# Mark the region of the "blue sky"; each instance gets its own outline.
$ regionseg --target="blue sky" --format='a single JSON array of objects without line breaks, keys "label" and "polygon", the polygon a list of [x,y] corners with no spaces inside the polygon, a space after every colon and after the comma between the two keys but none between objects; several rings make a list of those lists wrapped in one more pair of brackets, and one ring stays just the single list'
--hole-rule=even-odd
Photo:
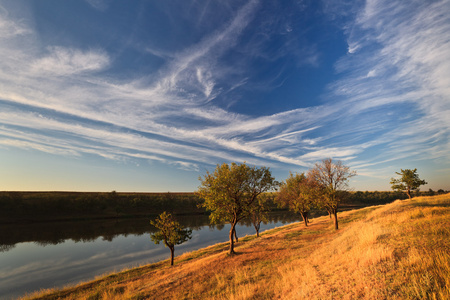
[{"label": "blue sky", "polygon": [[417,168],[420,176],[430,183],[421,189],[450,189],[450,1],[332,1],[112,1],[107,0],[61,1],[57,0],[35,1],[10,0],[0,2],[0,190],[139,191],[147,192],[194,191],[199,185],[198,177],[222,162],[246,162],[253,165],[270,167],[277,180],[285,180],[290,172],[304,172],[319,161],[329,157],[342,161],[359,174],[350,181],[355,190],[390,190],[389,181],[400,169]]}]

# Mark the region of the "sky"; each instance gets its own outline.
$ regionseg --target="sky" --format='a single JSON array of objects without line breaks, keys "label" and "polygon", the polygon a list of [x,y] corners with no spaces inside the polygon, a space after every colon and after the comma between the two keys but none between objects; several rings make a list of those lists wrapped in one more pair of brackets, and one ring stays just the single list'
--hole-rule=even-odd
[{"label": "sky", "polygon": [[417,169],[419,176],[428,182],[421,190],[450,188],[450,1],[334,0],[261,1],[253,0],[196,1],[42,0],[0,0],[0,191],[63,191],[192,192],[200,186],[199,177],[214,169],[217,164],[236,162],[269,167],[277,181],[285,180],[291,172],[305,172],[323,159],[340,160],[359,174],[351,179],[350,186],[356,190],[390,190],[390,179],[401,169]]}]

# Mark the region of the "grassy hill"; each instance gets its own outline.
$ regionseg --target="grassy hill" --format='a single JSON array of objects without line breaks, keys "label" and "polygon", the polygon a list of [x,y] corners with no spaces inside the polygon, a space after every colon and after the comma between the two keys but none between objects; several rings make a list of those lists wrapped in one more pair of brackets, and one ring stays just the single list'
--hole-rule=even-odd
[{"label": "grassy hill", "polygon": [[307,228],[300,222],[264,232],[260,238],[248,236],[240,240],[236,247],[237,255],[227,256],[228,244],[219,244],[176,257],[175,266],[169,267],[168,260],[106,276],[97,280],[61,290],[50,290],[28,297],[35,299],[251,299],[450,299],[450,194],[430,197],[421,197],[339,213],[340,229],[336,232],[328,216],[313,219]]}]

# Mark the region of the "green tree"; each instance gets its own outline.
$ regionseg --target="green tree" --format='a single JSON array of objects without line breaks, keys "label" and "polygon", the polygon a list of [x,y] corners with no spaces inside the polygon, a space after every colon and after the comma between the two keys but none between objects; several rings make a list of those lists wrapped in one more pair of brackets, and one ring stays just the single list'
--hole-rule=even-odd
[{"label": "green tree", "polygon": [[351,171],[349,167],[344,165],[339,161],[333,162],[332,158],[328,158],[319,163],[316,163],[314,168],[308,172],[308,177],[315,181],[317,191],[319,196],[317,199],[318,206],[326,209],[330,214],[334,216],[334,221],[335,229],[338,230],[338,221],[337,214],[339,207],[339,205],[349,190],[348,183],[348,179],[356,175],[356,171]]},{"label": "green tree", "polygon": [[170,264],[173,265],[174,259],[174,249],[175,245],[178,245],[192,238],[192,230],[182,228],[180,224],[173,217],[170,213],[163,212],[158,218],[150,222],[153,226],[160,230],[155,233],[151,233],[151,238],[157,245],[162,241],[164,242],[165,246],[169,248],[171,252],[171,259]]},{"label": "green tree", "polygon": [[308,226],[308,214],[317,196],[317,190],[315,181],[309,178],[303,173],[300,174],[296,173],[295,174],[290,173],[289,178],[285,179],[287,180],[281,184],[276,200],[280,207],[286,207],[290,210],[296,213],[300,213],[303,219],[305,226]]},{"label": "green tree", "polygon": [[257,199],[254,203],[249,216],[252,223],[256,231],[256,234],[258,238],[259,236],[260,226],[263,221],[265,223],[268,222],[268,213],[270,209],[269,208],[268,203],[272,200],[272,196],[273,197],[271,193],[264,193],[260,195],[259,195]]},{"label": "green tree", "polygon": [[416,167],[414,170],[408,169],[404,169],[406,170],[401,169],[401,172],[396,172],[396,174],[401,176],[401,178],[395,179],[396,178],[391,178],[391,180],[390,184],[392,185],[392,189],[396,191],[405,191],[409,198],[410,200],[411,198],[411,191],[415,191],[416,190],[422,185],[428,184],[425,180],[421,180],[416,172],[418,172],[417,171]]},{"label": "green tree", "polygon": [[232,163],[229,165],[225,163],[221,165],[217,165],[213,173],[208,172],[203,178],[199,177],[201,184],[198,190],[198,195],[204,199],[202,206],[211,211],[210,219],[212,223],[226,222],[231,225],[229,236],[230,242],[230,247],[229,254],[235,254],[233,237],[236,224],[243,219],[249,217],[254,203],[257,199],[259,195],[274,188],[277,184],[268,168],[264,167],[259,168],[247,166],[245,163],[241,164]]}]

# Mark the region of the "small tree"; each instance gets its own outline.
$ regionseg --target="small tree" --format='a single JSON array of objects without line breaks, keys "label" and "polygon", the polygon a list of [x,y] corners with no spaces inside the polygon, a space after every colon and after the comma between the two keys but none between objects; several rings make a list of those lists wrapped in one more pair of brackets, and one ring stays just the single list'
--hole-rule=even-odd
[{"label": "small tree", "polygon": [[396,191],[405,191],[409,198],[410,200],[411,198],[411,191],[413,191],[417,190],[420,186],[420,185],[424,185],[428,183],[424,180],[421,180],[416,172],[417,171],[416,167],[414,170],[406,169],[405,170],[401,169],[401,172],[396,172],[396,174],[401,176],[402,177],[398,179],[392,178],[390,184],[392,185],[392,189]]},{"label": "small tree", "polygon": [[310,179],[306,177],[304,173],[298,174],[299,173],[292,174],[291,172],[289,177],[286,181],[281,184],[280,190],[277,196],[276,200],[281,207],[286,207],[290,210],[296,213],[300,213],[303,219],[305,226],[308,226],[308,214],[312,206],[314,201],[317,196],[317,190],[315,185],[315,181]]},{"label": "small tree", "polygon": [[239,164],[233,163],[229,165],[225,163],[221,165],[217,165],[213,173],[208,172],[204,177],[200,177],[201,185],[197,193],[205,200],[202,206],[211,211],[210,219],[212,223],[223,222],[230,223],[231,227],[229,235],[230,243],[230,254],[234,254],[234,241],[233,237],[236,224],[243,219],[249,217],[251,211],[254,203],[259,195],[270,190],[276,186],[276,182],[272,176],[268,168],[264,167],[258,168],[254,167],[250,167],[245,164]]},{"label": "small tree", "polygon": [[169,248],[171,252],[171,258],[170,265],[172,266],[174,262],[174,249],[175,245],[178,245],[192,238],[192,229],[183,229],[178,222],[174,220],[171,214],[164,211],[158,218],[153,221],[149,222],[160,231],[151,234],[151,238],[157,245],[162,241],[164,242],[165,246]]},{"label": "small tree", "polygon": [[326,209],[331,215],[333,213],[335,229],[338,230],[338,223],[337,214],[340,202],[341,202],[349,189],[348,186],[348,179],[356,175],[356,171],[350,171],[350,168],[344,165],[339,161],[333,162],[332,158],[328,158],[319,163],[316,163],[314,168],[309,171],[308,177],[315,181],[319,197],[317,199],[318,205]]},{"label": "small tree", "polygon": [[270,193],[266,193],[259,195],[253,206],[250,213],[250,219],[256,231],[257,238],[258,236],[259,238],[259,234],[261,222],[268,222],[268,214],[269,210],[268,203],[271,200],[272,196]]}]

